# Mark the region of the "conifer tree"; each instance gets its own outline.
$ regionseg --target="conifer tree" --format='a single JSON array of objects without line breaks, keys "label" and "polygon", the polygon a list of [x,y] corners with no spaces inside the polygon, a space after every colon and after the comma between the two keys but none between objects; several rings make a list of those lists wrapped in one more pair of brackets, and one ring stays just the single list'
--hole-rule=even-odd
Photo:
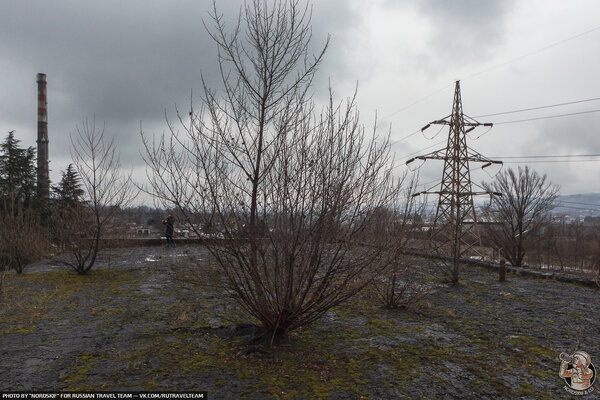
[{"label": "conifer tree", "polygon": [[69,164],[66,170],[62,174],[62,178],[58,185],[52,187],[53,192],[57,200],[60,207],[68,207],[73,208],[81,199],[84,193],[84,191],[81,186],[81,179],[79,175],[72,164]]},{"label": "conifer tree", "polygon": [[18,273],[22,273],[26,265],[39,259],[47,250],[47,241],[43,227],[41,223],[42,211],[41,203],[37,201],[36,188],[35,152],[32,147],[26,148],[19,148],[20,141],[14,137],[14,131],[10,131],[4,142],[0,144],[0,270],[13,269]]},{"label": "conifer tree", "polygon": [[4,142],[0,146],[0,196],[4,202],[13,201],[28,207],[35,196],[36,192],[35,188],[36,180],[35,157],[35,151],[33,147],[23,148],[19,147],[20,140],[16,139],[14,135],[14,131],[10,131]]}]

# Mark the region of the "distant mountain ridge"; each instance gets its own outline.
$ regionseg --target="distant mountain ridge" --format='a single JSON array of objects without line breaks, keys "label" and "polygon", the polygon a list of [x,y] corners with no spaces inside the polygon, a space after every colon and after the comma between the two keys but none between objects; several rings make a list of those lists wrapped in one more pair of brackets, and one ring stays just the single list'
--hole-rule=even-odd
[{"label": "distant mountain ridge", "polygon": [[555,202],[557,206],[552,212],[555,214],[567,214],[573,216],[583,217],[588,216],[600,216],[600,193],[589,193],[585,194],[564,195],[558,196]]}]

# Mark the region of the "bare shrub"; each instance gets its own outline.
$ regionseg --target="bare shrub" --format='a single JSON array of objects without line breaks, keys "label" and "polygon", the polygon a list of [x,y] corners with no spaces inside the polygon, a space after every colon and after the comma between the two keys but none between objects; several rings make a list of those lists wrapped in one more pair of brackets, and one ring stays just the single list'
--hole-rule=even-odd
[{"label": "bare shrub", "polygon": [[530,266],[536,266],[540,268],[562,273],[579,274],[595,276],[598,254],[598,226],[578,220],[570,220],[567,216],[555,217],[545,225],[543,230],[537,233],[530,239],[534,244],[529,252],[527,260]]},{"label": "bare shrub", "polygon": [[597,262],[594,266],[592,266],[591,272],[591,276],[594,281],[599,288],[600,286],[600,267]]},{"label": "bare shrub", "polygon": [[378,140],[374,131],[368,135],[360,124],[353,97],[337,104],[331,90],[328,104],[319,113],[309,94],[309,88],[328,44],[314,57],[309,57],[307,50],[310,39],[309,10],[293,0],[267,5],[259,1],[247,4],[231,35],[227,35],[222,18],[215,9],[211,15],[213,24],[210,33],[218,48],[224,94],[221,98],[205,84],[200,109],[191,108],[188,116],[179,116],[181,133],[170,123],[170,137],[151,140],[143,134],[151,191],[166,205],[178,208],[188,221],[205,220],[190,227],[198,232],[203,224],[216,232],[206,244],[218,269],[220,282],[248,314],[260,321],[266,338],[273,340],[296,328],[312,323],[330,309],[351,297],[369,283],[371,272],[385,268],[400,257],[400,252],[387,235],[365,235],[380,209],[391,208],[398,195],[403,180],[394,178],[390,157],[388,139]]},{"label": "bare shrub", "polygon": [[71,138],[71,153],[83,190],[81,201],[70,204],[61,203],[54,213],[52,232],[53,241],[56,247],[56,252],[51,259],[73,268],[79,274],[86,274],[93,266],[102,244],[102,240],[106,233],[106,226],[111,220],[116,211],[130,203],[136,196],[129,175],[123,174],[113,138],[109,139],[105,138],[105,129],[97,127],[95,118],[91,120],[84,119],[81,125],[76,127],[76,135]]},{"label": "bare shrub", "polygon": [[3,209],[0,215],[0,270],[14,269],[20,275],[27,265],[40,259],[48,250],[48,242],[40,221],[40,216],[33,208],[25,209],[22,204],[15,199],[8,199],[4,201]]},{"label": "bare shrub", "polygon": [[[417,203],[413,195],[416,189],[417,177],[414,177],[404,192],[404,198],[398,200],[393,209],[384,209],[378,210],[378,214],[371,221],[372,225],[368,231],[371,236],[385,236],[388,243],[394,242],[395,246],[390,248],[403,253],[412,250],[409,246],[414,245],[415,239],[419,238],[422,231],[426,202]],[[373,285],[378,298],[385,307],[392,309],[402,308],[409,309],[415,307],[431,290],[430,285],[423,282],[423,277],[413,263],[407,262],[403,257],[399,257],[380,271],[374,271]]]},{"label": "bare shrub", "polygon": [[3,307],[5,302],[5,296],[4,283],[6,274],[6,270],[4,269],[0,269],[0,311]]},{"label": "bare shrub", "polygon": [[62,264],[70,267],[78,273],[83,274],[87,273],[95,261],[95,255],[102,247],[102,242],[99,237],[97,245],[94,239],[95,232],[93,215],[87,207],[81,203],[72,207],[58,208],[54,210],[53,217],[53,223],[51,227],[51,233],[55,247],[55,253],[49,256],[53,260]]},{"label": "bare shrub", "polygon": [[424,282],[415,265],[405,262],[399,262],[391,265],[386,269],[386,273],[376,282],[375,287],[380,300],[386,308],[393,309],[413,309],[428,295],[432,292],[432,288],[431,284]]}]

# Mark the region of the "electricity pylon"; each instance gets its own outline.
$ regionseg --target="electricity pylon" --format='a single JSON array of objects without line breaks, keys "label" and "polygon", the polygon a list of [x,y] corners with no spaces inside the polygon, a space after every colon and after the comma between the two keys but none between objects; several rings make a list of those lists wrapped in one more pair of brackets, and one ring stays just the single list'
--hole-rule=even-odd
[{"label": "electricity pylon", "polygon": [[472,183],[469,162],[485,163],[481,168],[485,168],[493,164],[502,164],[502,161],[492,160],[469,148],[466,141],[467,133],[480,126],[492,127],[493,123],[481,123],[463,113],[462,102],[460,88],[460,82],[456,80],[452,114],[442,119],[431,122],[422,128],[422,132],[433,124],[450,126],[446,149],[441,149],[425,155],[415,157],[405,162],[408,164],[416,160],[444,160],[444,166],[441,184],[438,191],[424,191],[414,195],[433,194],[440,195],[433,225],[430,232],[430,237],[433,250],[436,255],[444,257],[452,263],[449,267],[452,282],[457,284],[458,280],[460,259],[465,255],[471,253],[478,248],[481,249],[481,240],[477,223],[477,216],[473,201],[473,195],[502,195],[486,191],[473,191],[472,186],[480,186]]}]

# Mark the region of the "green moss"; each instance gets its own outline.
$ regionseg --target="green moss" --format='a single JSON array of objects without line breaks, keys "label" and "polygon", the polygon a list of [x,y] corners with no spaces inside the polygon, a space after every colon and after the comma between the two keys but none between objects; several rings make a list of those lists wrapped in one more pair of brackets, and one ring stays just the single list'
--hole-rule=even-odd
[{"label": "green moss", "polygon": [[150,380],[143,385],[144,390],[148,391],[152,391],[157,389],[159,386],[157,383],[152,380]]},{"label": "green moss", "polygon": [[83,385],[79,386],[86,381],[94,365],[98,362],[97,355],[90,353],[81,353],[75,360],[74,364],[66,375],[62,379],[68,386],[68,390],[85,390],[88,386]]},{"label": "green moss", "polygon": [[[139,283],[140,274],[137,270],[117,269],[97,269],[86,275],[78,275],[68,270],[51,271],[12,276],[5,284],[6,298],[11,299],[2,311],[2,317],[0,321],[0,334],[15,333],[27,334],[35,331],[39,322],[58,318],[63,311],[73,311],[81,308],[79,298],[85,293],[86,298],[97,299],[106,299],[127,293],[133,285]],[[100,313],[117,313],[118,311],[102,305],[90,310],[93,317]],[[84,317],[83,322],[89,320]]]},{"label": "green moss", "polygon": [[[22,297],[10,307],[23,313],[11,321],[21,323],[10,327],[14,333],[27,334],[40,322],[59,314],[62,310],[83,311],[74,323],[87,324],[91,318],[115,345],[104,349],[102,353],[83,353],[77,356],[63,382],[71,391],[94,386],[110,389],[111,385],[160,390],[175,381],[219,377],[212,384],[218,388],[228,385],[229,379],[237,379],[247,397],[271,397],[281,399],[307,398],[326,399],[338,392],[352,398],[368,398],[376,378],[379,388],[391,388],[410,397],[415,384],[421,387],[424,375],[438,392],[450,395],[448,387],[456,365],[469,380],[466,389],[477,395],[502,398],[539,397],[546,393],[530,394],[533,386],[548,383],[550,394],[556,373],[556,351],[544,344],[543,339],[527,336],[504,338],[485,322],[492,315],[501,316],[498,310],[504,305],[516,302],[512,295],[480,296],[488,290],[482,283],[469,283],[459,289],[442,292],[425,311],[417,313],[381,309],[377,297],[364,293],[332,311],[334,319],[292,332],[288,338],[268,351],[246,354],[245,338],[222,338],[206,327],[208,318],[222,320],[224,325],[247,320],[236,307],[224,308],[222,297],[200,295],[214,289],[198,286],[192,291],[189,285],[178,282],[166,282],[159,292],[146,295],[135,289],[153,272],[153,270],[95,270],[88,276],[80,277],[68,271],[34,274],[13,280],[9,285],[15,294],[21,293]],[[114,325],[124,321],[141,326],[133,340],[130,332],[114,334]],[[156,314],[146,311],[155,304],[160,305],[160,324],[150,323]],[[528,327],[528,321],[507,318],[503,323]],[[135,340],[124,350],[115,350],[117,342]],[[510,387],[504,382],[507,376],[517,377],[517,387]],[[106,360],[118,366],[109,371],[99,368]],[[469,311],[476,308],[487,318],[473,318]],[[441,325],[448,336],[435,335]],[[89,296],[84,309],[80,305],[84,295]],[[0,320],[0,330],[10,326]]]},{"label": "green moss", "polygon": [[557,356],[556,350],[548,347],[544,347],[539,345],[539,341],[536,337],[528,336],[517,336],[509,338],[509,343],[518,348],[524,351],[529,355],[537,359],[542,359],[554,360]]},{"label": "green moss", "polygon": [[518,393],[519,396],[531,396],[537,398],[541,398],[537,396],[539,394],[537,389],[532,385],[526,382],[523,382],[519,384]]},{"label": "green moss", "polygon": [[383,319],[372,317],[367,321],[367,326],[369,330],[376,334],[393,334],[397,331],[398,327],[398,323],[390,319]]},{"label": "green moss", "polygon": [[6,333],[19,334],[24,334],[26,335],[31,333],[35,331],[35,326],[31,325],[27,326],[17,325],[15,326],[14,326],[12,330],[7,330],[2,333]]}]

